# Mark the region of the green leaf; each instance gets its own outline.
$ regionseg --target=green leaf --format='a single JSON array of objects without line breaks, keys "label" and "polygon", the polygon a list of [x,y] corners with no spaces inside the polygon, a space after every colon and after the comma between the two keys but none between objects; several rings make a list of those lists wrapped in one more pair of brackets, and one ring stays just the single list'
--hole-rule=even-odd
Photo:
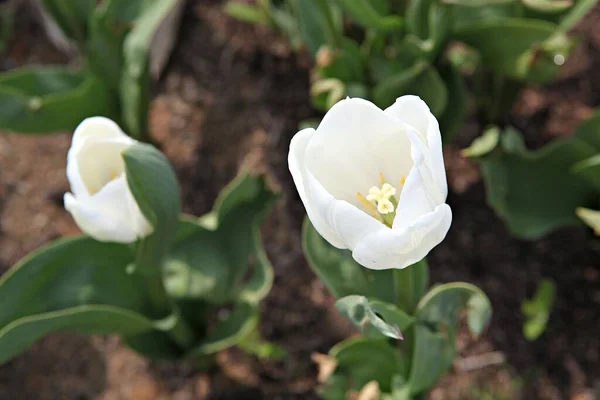
[{"label": "green leaf", "polygon": [[534,11],[544,13],[558,13],[563,12],[569,8],[573,5],[573,0],[523,0],[523,4],[527,7]]},{"label": "green leaf", "polygon": [[15,32],[15,18],[18,7],[20,4],[16,1],[12,0],[0,5],[0,56],[3,56],[8,50]]},{"label": "green leaf", "polygon": [[327,0],[295,0],[294,4],[296,4],[298,24],[301,36],[310,54],[314,57],[322,45],[327,45],[334,50],[341,45],[341,39],[342,35],[341,28],[341,23],[334,21],[335,15],[332,11],[332,7]]},{"label": "green leaf", "polygon": [[366,28],[370,28],[386,32],[397,31],[403,29],[403,20],[400,16],[390,15],[381,15],[373,6],[370,0],[335,0],[340,6],[354,21]]},{"label": "green leaf", "polygon": [[479,336],[487,325],[491,317],[492,309],[488,298],[480,289],[473,285],[466,283],[457,282],[439,285],[431,289],[421,300],[417,308],[416,316],[419,321],[433,328],[437,331],[448,330],[454,331],[458,325],[459,319],[459,313],[466,309],[468,326],[470,330],[474,335]]},{"label": "green leaf", "polygon": [[44,336],[54,332],[63,331],[78,332],[90,334],[115,334],[130,335],[148,331],[153,329],[152,321],[137,313],[118,307],[102,305],[86,305],[23,317],[14,321],[0,329],[0,365],[18,355]]},{"label": "green leaf", "polygon": [[455,136],[459,133],[463,126],[467,116],[469,101],[469,95],[466,88],[464,80],[460,72],[456,67],[450,65],[440,70],[441,77],[446,84],[448,95],[448,102],[439,120],[442,136],[445,143],[450,143]]},{"label": "green leaf", "polygon": [[402,353],[399,349],[392,347],[387,341],[364,338],[350,338],[334,346],[328,354],[335,358],[338,363],[336,374],[340,374],[348,377],[351,384],[346,390],[359,390],[370,381],[376,380],[378,383],[382,392],[390,392],[392,380],[395,376],[406,376],[407,370],[407,365]]},{"label": "green leaf", "polygon": [[310,267],[324,283],[334,296],[338,298],[355,294],[370,297],[375,297],[384,301],[395,302],[394,289],[394,284],[391,270],[374,271],[366,269],[354,261],[350,251],[337,249],[332,246],[319,235],[307,218],[305,218],[302,233],[302,241],[304,253]]},{"label": "green leaf", "polygon": [[429,9],[431,4],[431,0],[414,0],[409,3],[406,13],[406,23],[408,32],[424,40],[428,38],[429,32]]},{"label": "green leaf", "polygon": [[369,301],[365,296],[351,295],[337,300],[336,305],[337,309],[357,327],[363,331],[367,336],[380,339],[384,337],[388,337],[396,339],[402,339],[402,331],[413,323],[413,318],[396,307],[395,305],[375,300]]},{"label": "green leaf", "polygon": [[154,36],[161,23],[174,9],[178,5],[178,0],[152,0],[143,3],[143,7],[135,19],[133,29],[127,34],[123,45],[124,67],[120,82],[120,95],[123,118],[128,131],[133,137],[140,138],[146,137],[147,133],[148,115],[151,97],[151,80],[149,74],[149,67],[150,47]]},{"label": "green leaf", "polygon": [[523,328],[523,333],[526,339],[530,341],[536,340],[544,331],[555,300],[556,287],[553,281],[549,279],[544,279],[539,285],[534,296],[531,300],[525,300],[522,304],[522,311],[526,318]]},{"label": "green leaf", "polygon": [[[480,1],[476,0],[472,1],[468,0],[458,0],[453,8],[453,18],[454,32],[458,32],[462,30],[478,24],[484,21],[489,22],[510,19],[519,13],[516,9],[519,5],[515,0],[508,0],[510,1],[500,0],[497,1],[493,0],[489,1],[485,0]],[[470,2],[473,6],[465,4]],[[477,4],[485,2],[489,4]]]},{"label": "green leaf", "polygon": [[259,6],[255,5],[241,3],[229,0],[226,4],[224,10],[228,15],[239,20],[250,23],[255,24],[260,24],[267,25],[270,21],[269,16],[265,10]]},{"label": "green leaf", "polygon": [[444,112],[448,101],[448,92],[444,83],[435,68],[424,62],[419,62],[408,69],[403,71],[396,75],[379,83],[374,87],[373,96],[376,104],[381,107],[384,108],[392,104],[398,97],[408,94],[413,94],[422,98],[429,106],[434,115],[439,116]]},{"label": "green leaf", "polygon": [[171,165],[164,155],[151,145],[137,143],[123,152],[128,185],[141,211],[154,229],[153,233],[142,240],[138,247],[137,267],[144,269],[153,266],[160,266],[170,250],[176,235],[179,223],[178,217],[181,211],[180,188],[174,171]]},{"label": "green leaf", "polygon": [[95,6],[95,0],[42,0],[42,4],[44,8],[51,16],[66,36],[81,43],[85,41],[87,34],[87,24]]},{"label": "green leaf", "polygon": [[503,74],[515,79],[524,79],[535,62],[535,50],[540,46],[556,32],[557,28],[555,24],[541,20],[506,18],[494,20],[482,20],[456,32],[456,37],[479,51],[486,66],[498,73]]},{"label": "green leaf", "polygon": [[487,297],[482,291],[473,285],[465,283],[450,283],[437,286],[430,290],[420,301],[416,311],[417,322],[414,326],[414,331],[406,334],[412,334],[415,342],[409,382],[411,395],[418,394],[432,387],[443,374],[451,367],[455,354],[455,342],[460,320],[460,314],[465,310],[470,331],[475,335],[480,335],[491,318],[491,305]]},{"label": "green leaf", "polygon": [[239,303],[233,311],[225,317],[217,322],[213,330],[196,346],[185,356],[188,358],[197,358],[217,352],[233,346],[241,342],[256,329],[258,322],[258,311],[255,306],[245,303]]},{"label": "green leaf", "polygon": [[455,354],[454,344],[455,336],[433,331],[429,327],[417,323],[414,327],[415,347],[413,352],[413,356],[409,380],[410,394],[415,395],[424,392],[432,388],[437,382],[448,370],[451,367]]},{"label": "green leaf", "polygon": [[600,211],[590,209],[581,207],[578,207],[576,211],[577,216],[587,225],[594,230],[594,233],[598,236],[600,236]]},{"label": "green leaf", "polygon": [[32,253],[3,275],[0,284],[0,363],[9,360],[44,335],[59,330],[72,330],[89,332],[133,334],[152,329],[151,321],[144,317],[146,300],[134,277],[126,272],[127,266],[133,262],[134,256],[127,245],[97,242],[85,236],[73,239],[61,240]]},{"label": "green leaf", "polygon": [[121,7],[124,4],[118,0],[104,0],[96,9],[91,17],[89,25],[90,34],[85,44],[85,52],[91,69],[102,78],[105,84],[114,92],[116,98],[119,89],[124,60],[123,49],[123,43],[126,35],[130,29],[130,24],[119,20],[123,14]]},{"label": "green leaf", "polygon": [[334,51],[328,50],[331,52],[332,60],[329,64],[321,67],[317,69],[318,73],[325,78],[334,78],[346,83],[355,82],[365,82],[365,71],[364,58],[357,43],[349,39],[344,39],[341,49]]},{"label": "green leaf", "polygon": [[556,140],[538,151],[527,151],[520,135],[515,130],[507,130],[501,135],[501,152],[495,153],[481,159],[482,173],[486,186],[486,196],[488,202],[505,222],[513,235],[525,239],[535,239],[559,227],[567,225],[579,225],[580,222],[573,211],[580,206],[586,207],[595,204],[597,193],[583,176],[572,172],[571,167],[579,161],[595,155],[596,151],[577,136],[566,139]]},{"label": "green leaf", "polygon": [[573,165],[571,169],[573,173],[586,179],[596,190],[600,191],[600,153],[593,156],[583,160],[579,161]]},{"label": "green leaf", "polygon": [[600,112],[596,111],[592,117],[585,121],[576,129],[575,136],[578,140],[580,140],[593,147],[596,151],[600,153]]},{"label": "green leaf", "polygon": [[[273,272],[260,240],[260,225],[270,210],[277,196],[267,188],[264,176],[254,177],[243,173],[229,185],[223,191],[215,203],[214,219],[211,226],[204,225],[201,220],[186,219],[181,222],[179,238],[169,257],[166,267],[167,276],[166,285],[171,296],[178,299],[202,299],[214,304],[224,304],[242,299],[250,303],[258,303],[268,292],[272,284]],[[254,269],[249,272],[249,261],[253,263]]]},{"label": "green leaf", "polygon": [[469,147],[462,150],[462,155],[472,158],[477,158],[482,157],[490,153],[497,147],[500,142],[500,130],[497,126],[492,126],[484,131],[483,135],[475,139]]},{"label": "green leaf", "polygon": [[88,117],[97,115],[111,117],[114,113],[112,101],[106,87],[98,78],[91,74],[75,72],[65,68],[52,67],[42,68],[25,68],[5,73],[0,75],[0,128],[10,131],[30,134],[55,132],[74,129],[82,120]]},{"label": "green leaf", "polygon": [[286,349],[280,346],[262,339],[259,330],[255,329],[240,342],[239,341],[238,346],[248,353],[254,355],[262,360],[284,360],[289,355]]},{"label": "green leaf", "polygon": [[589,11],[597,4],[598,0],[577,0],[574,5],[568,13],[564,16],[559,24],[560,29],[564,32],[567,32],[574,28]]}]

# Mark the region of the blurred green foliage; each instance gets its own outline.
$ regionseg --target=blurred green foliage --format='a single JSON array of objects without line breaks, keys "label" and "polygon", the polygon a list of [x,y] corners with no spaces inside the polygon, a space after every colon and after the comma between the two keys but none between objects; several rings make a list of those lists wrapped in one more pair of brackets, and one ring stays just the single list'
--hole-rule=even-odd
[{"label": "blurred green foliage", "polygon": [[[92,116],[105,116],[115,120],[123,126],[126,132],[137,139],[148,140],[147,124],[152,82],[149,71],[151,42],[160,25],[180,4],[179,0],[108,0],[100,2],[93,0],[43,0],[41,4],[46,12],[60,29],[66,38],[75,44],[83,59],[83,66],[77,70],[53,67],[28,67],[0,74],[0,128],[17,133],[33,134],[48,133],[74,129],[84,118]],[[2,29],[9,26],[3,21]],[[10,22],[9,15],[2,17]]]},{"label": "blurred green foliage", "polygon": [[523,239],[536,239],[563,226],[582,225],[580,218],[596,229],[592,210],[600,208],[600,114],[598,111],[594,116],[582,124],[572,137],[554,140],[539,149],[532,151],[527,149],[521,134],[513,128],[500,129],[493,126],[467,149],[463,153],[478,160],[481,166],[482,174],[486,187],[487,202],[504,221],[513,235]]},{"label": "blurred green foliage", "polygon": [[[311,96],[315,108],[326,110],[347,95],[368,98],[383,108],[390,106],[397,97],[407,94],[419,95],[440,121],[444,139],[448,140],[462,127],[471,99],[475,101],[482,126],[492,123],[503,124],[505,116],[521,87],[527,84],[542,84],[551,81],[576,42],[566,34],[597,0],[418,0],[257,0],[254,5],[230,0],[225,9],[234,17],[253,23],[265,24],[286,33],[293,48],[308,51],[314,60]],[[466,84],[465,77],[469,77],[470,85]]]},{"label": "blurred green foliage", "polygon": [[[151,359],[167,359],[188,358],[205,363],[210,362],[215,352],[236,345],[263,358],[282,358],[287,355],[281,348],[261,340],[258,330],[259,303],[270,290],[273,280],[273,270],[262,245],[259,228],[278,196],[269,190],[263,177],[242,174],[223,190],[212,212],[199,219],[180,215],[179,191],[174,174],[167,161],[150,145],[138,144],[127,150],[125,158],[128,179],[136,200],[154,228],[154,232],[136,245],[100,242],[84,236],[59,240],[28,255],[0,278],[0,364],[9,361],[47,334],[59,331],[72,331],[93,334],[119,334],[130,347]],[[164,287],[162,295],[168,297],[168,309],[157,309],[153,297],[160,295],[159,285]],[[191,328],[187,336],[178,341],[173,333],[183,323]],[[148,290],[143,283],[150,275],[165,282]]]},{"label": "blurred green foliage", "polygon": [[353,337],[338,344],[330,350],[328,356],[335,368],[330,371],[321,389],[322,398],[326,400],[345,400],[350,393],[360,391],[370,382],[377,382],[381,394],[380,399],[400,400],[421,399],[450,368],[456,354],[456,336],[463,320],[473,336],[480,336],[490,320],[492,311],[489,299],[481,290],[470,284],[457,282],[428,287],[428,268],[426,259],[402,270],[369,270],[355,262],[349,250],[336,249],[324,240],[306,218],[303,229],[303,243],[305,255],[311,267],[337,299],[336,306],[341,313],[363,332],[364,337]]}]

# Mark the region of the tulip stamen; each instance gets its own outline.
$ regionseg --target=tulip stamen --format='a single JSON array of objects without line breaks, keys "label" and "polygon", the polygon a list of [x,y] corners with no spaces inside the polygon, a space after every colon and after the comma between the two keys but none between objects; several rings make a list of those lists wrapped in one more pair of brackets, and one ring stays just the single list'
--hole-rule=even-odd
[{"label": "tulip stamen", "polygon": [[373,217],[377,219],[381,219],[378,213],[377,208],[374,204],[368,201],[362,193],[358,192],[357,194],[357,198],[358,200],[367,212]]},{"label": "tulip stamen", "polygon": [[386,182],[383,174],[380,174],[381,186],[380,188],[375,186],[371,187],[366,197],[359,193],[358,192],[357,197],[365,209],[370,214],[390,228],[392,227],[396,212],[395,211],[398,205],[398,202],[395,196],[397,192],[396,188]]}]

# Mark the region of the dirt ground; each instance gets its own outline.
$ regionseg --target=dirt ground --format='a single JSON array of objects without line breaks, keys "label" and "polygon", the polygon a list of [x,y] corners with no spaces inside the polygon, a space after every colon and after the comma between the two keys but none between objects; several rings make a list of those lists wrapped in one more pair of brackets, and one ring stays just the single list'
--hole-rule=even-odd
[{"label": "dirt ground", "polygon": [[[89,337],[64,333],[51,335],[0,369],[0,400],[150,399],[316,399],[316,369],[309,358],[312,351],[325,352],[338,341],[354,333],[334,310],[331,296],[306,265],[300,246],[300,227],[304,211],[287,170],[287,147],[301,120],[315,116],[308,99],[308,73],[306,60],[289,52],[284,39],[260,27],[252,27],[228,19],[219,9],[220,1],[191,1],[173,57],[157,86],[150,123],[153,136],[175,166],[182,186],[185,211],[198,215],[208,211],[220,189],[242,168],[265,170],[282,190],[285,199],[279,204],[263,230],[266,248],[276,270],[275,287],[263,303],[261,332],[265,338],[284,347],[290,354],[285,361],[259,361],[235,349],[219,354],[217,370],[201,371],[187,363],[150,363],[120,344],[116,337]],[[477,166],[459,156],[459,151],[477,135],[477,127],[469,123],[454,143],[445,149],[450,191],[448,202],[453,210],[453,225],[447,238],[429,257],[433,283],[463,280],[477,284],[489,295],[495,309],[492,324],[482,339],[474,341],[464,333],[459,340],[460,355],[452,372],[432,392],[429,399],[558,399],[591,400],[600,396],[600,243],[583,229],[566,229],[534,242],[515,241],[487,205]],[[30,251],[59,236],[77,234],[77,228],[62,207],[62,194],[69,189],[64,172],[70,137],[69,133],[38,137],[0,135],[0,274]],[[529,144],[536,147],[557,136],[567,135],[600,104],[600,8],[596,8],[575,31],[583,36],[581,45],[566,65],[559,79],[550,88],[525,90],[511,117],[511,122],[523,131]],[[0,70],[31,63],[63,63],[68,61],[44,40],[38,28],[24,14],[8,55],[0,60]],[[527,342],[522,335],[521,301],[532,294],[542,276],[556,281],[558,296],[546,333],[534,343]]]}]

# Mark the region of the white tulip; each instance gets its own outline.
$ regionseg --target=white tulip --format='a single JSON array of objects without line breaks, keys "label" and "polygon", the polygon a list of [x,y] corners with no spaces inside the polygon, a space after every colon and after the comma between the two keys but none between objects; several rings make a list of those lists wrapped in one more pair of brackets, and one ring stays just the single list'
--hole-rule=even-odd
[{"label": "white tulip", "polygon": [[450,208],[446,203],[447,186],[439,124],[425,103],[417,96],[404,96],[397,99],[395,104],[383,111],[369,101],[357,98],[342,100],[330,109],[316,130],[311,128],[302,130],[292,138],[288,160],[290,171],[309,218],[317,231],[332,245],[341,249],[350,249],[355,260],[363,266],[373,269],[404,268],[421,260],[444,239],[450,227],[452,216]]},{"label": "white tulip", "polygon": [[73,193],[66,193],[64,197],[65,208],[70,212],[81,230],[96,240],[107,242],[131,243],[150,234],[154,230],[142,213],[128,185],[122,152],[138,142],[125,134],[114,121],[103,117],[93,117],[85,120],[76,128],[68,154],[67,163],[67,176]]}]

